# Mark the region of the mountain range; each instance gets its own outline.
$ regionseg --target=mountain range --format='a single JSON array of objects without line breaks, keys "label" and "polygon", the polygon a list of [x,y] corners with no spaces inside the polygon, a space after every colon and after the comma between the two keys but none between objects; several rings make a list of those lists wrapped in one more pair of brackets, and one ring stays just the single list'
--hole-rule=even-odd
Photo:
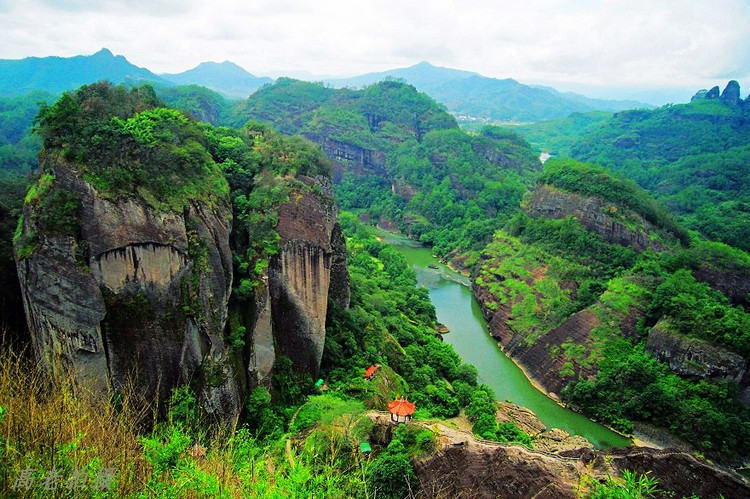
[{"label": "mountain range", "polygon": [[477,73],[434,66],[427,62],[422,62],[411,67],[367,74],[350,78],[327,80],[330,85],[340,87],[360,87],[390,78],[404,80],[443,104],[462,121],[501,122],[532,122],[567,116],[574,112],[586,112],[595,110],[614,111],[637,108],[652,107],[641,102],[592,99],[575,93],[562,93],[552,88],[526,85],[510,78],[504,79],[488,78]]},{"label": "mountain range", "polygon": [[[533,122],[567,116],[572,113],[596,110],[616,111],[651,106],[635,101],[614,101],[593,99],[573,93],[561,93],[551,88],[525,85],[515,80],[490,78],[471,72],[434,66],[425,61],[410,67],[363,75],[347,79],[325,80],[328,85],[339,87],[359,87],[389,78],[405,80],[441,103],[463,123],[480,122]],[[101,80],[108,80],[114,83],[138,84],[147,82],[160,86],[197,84],[215,91],[230,99],[244,99],[264,84],[272,82],[272,78],[255,76],[232,62],[205,62],[190,70],[175,74],[156,74],[145,68],[135,66],[122,56],[104,48],[93,55],[66,58],[56,57],[31,57],[18,60],[0,60],[0,97],[15,97],[36,90],[44,90],[55,94]]]}]

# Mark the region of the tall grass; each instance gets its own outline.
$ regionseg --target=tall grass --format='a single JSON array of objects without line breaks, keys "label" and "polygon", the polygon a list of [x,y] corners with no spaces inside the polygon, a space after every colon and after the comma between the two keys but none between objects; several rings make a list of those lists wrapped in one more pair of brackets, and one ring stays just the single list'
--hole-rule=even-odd
[{"label": "tall grass", "polygon": [[[259,441],[246,429],[235,426],[206,425],[193,418],[191,424],[176,415],[181,412],[173,405],[166,421],[158,421],[155,408],[146,404],[131,391],[126,391],[112,401],[77,386],[69,375],[52,380],[27,356],[2,342],[0,346],[0,497],[79,498],[87,497],[180,498],[216,497],[225,498],[266,497],[366,497],[365,465],[346,457],[350,453],[335,446],[323,429],[304,437],[285,453],[285,444],[290,435],[267,441]],[[321,450],[338,448],[333,458]],[[354,442],[348,442],[344,448],[354,448]]]},{"label": "tall grass", "polygon": [[[141,451],[138,430],[147,414],[142,405],[137,405],[131,394],[125,393],[117,406],[75,385],[68,376],[54,380],[44,374],[39,367],[22,352],[14,351],[5,343],[0,346],[0,405],[4,410],[0,428],[2,446],[0,450],[0,495],[4,496],[26,490],[18,480],[20,475],[32,470],[33,484],[27,492],[68,491],[68,481],[75,473],[85,473],[86,477],[79,476],[79,482],[91,483],[114,470],[116,485],[110,490],[118,495],[128,495],[144,486],[150,471]],[[70,496],[88,496],[91,491],[84,487],[71,490]],[[45,483],[45,478],[55,471],[59,473],[59,479]]]}]

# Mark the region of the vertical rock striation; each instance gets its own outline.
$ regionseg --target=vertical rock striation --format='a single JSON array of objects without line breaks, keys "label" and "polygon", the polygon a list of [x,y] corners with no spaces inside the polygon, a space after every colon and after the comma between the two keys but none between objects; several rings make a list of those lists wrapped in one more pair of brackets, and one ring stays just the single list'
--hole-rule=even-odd
[{"label": "vertical rock striation", "polygon": [[[314,188],[293,190],[289,201],[280,206],[277,230],[281,238],[281,251],[271,259],[269,270],[269,287],[272,304],[271,313],[275,338],[280,353],[291,358],[297,370],[314,375],[318,374],[325,338],[325,325],[332,268],[336,259],[336,273],[341,274],[341,249],[340,228],[336,229],[336,209],[333,200],[331,183],[328,179],[298,176],[298,180]],[[333,238],[338,238],[335,245],[331,243]],[[340,253],[334,258],[334,249]],[[342,301],[348,301],[345,296],[341,296]]]},{"label": "vertical rock striation", "polygon": [[40,207],[31,202],[25,206],[23,234],[29,238],[37,237],[36,247],[28,258],[16,258],[35,353],[46,370],[57,373],[69,370],[85,385],[97,391],[118,390],[133,384],[146,399],[166,401],[173,387],[179,384],[194,383],[207,411],[219,418],[230,420],[238,414],[241,404],[235,376],[227,357],[223,336],[232,279],[231,256],[228,239],[231,228],[231,213],[227,199],[212,207],[196,201],[190,202],[182,213],[155,210],[139,197],[112,200],[105,198],[63,161],[51,156],[45,160],[45,170],[54,174],[52,189],[74,193],[80,200],[76,223],[79,229],[76,235],[49,232],[38,224]]}]

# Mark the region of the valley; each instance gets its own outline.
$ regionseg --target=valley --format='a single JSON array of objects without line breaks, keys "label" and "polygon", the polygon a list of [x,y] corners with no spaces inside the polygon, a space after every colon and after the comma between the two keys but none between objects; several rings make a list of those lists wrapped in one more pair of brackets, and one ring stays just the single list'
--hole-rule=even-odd
[{"label": "valley", "polygon": [[[39,492],[57,462],[67,474],[116,468],[117,496],[215,495],[308,496],[321,487],[334,497],[437,497],[464,487],[480,487],[489,461],[516,491],[556,490],[560,497],[602,497],[639,487],[659,487],[664,494],[741,497],[750,489],[731,469],[747,465],[750,454],[750,262],[746,235],[748,106],[736,81],[695,95],[692,102],[649,109],[555,106],[542,91],[422,64],[406,72],[428,84],[439,75],[471,87],[480,98],[501,83],[512,86],[528,115],[507,114],[501,119],[540,121],[521,126],[463,129],[450,109],[408,82],[389,78],[357,89],[291,79],[258,80],[225,63],[169,77],[176,83],[230,73],[258,90],[234,102],[206,88],[154,82],[146,69],[128,86],[93,80],[63,93],[28,76],[19,89],[41,93],[2,98],[0,201],[0,300],[5,338],[0,358],[0,422],[6,451],[0,457],[7,493],[35,462],[29,491]],[[414,424],[393,425],[374,417],[402,397],[414,404]],[[680,450],[650,450],[631,444],[641,428],[658,441],[680,442]],[[127,61],[104,50],[91,58],[55,62],[88,67],[114,58],[117,70],[127,71]],[[120,446],[103,453],[107,433],[93,421],[108,421]],[[473,435],[466,449],[458,445],[460,431]],[[467,476],[450,475],[455,466],[466,466]],[[240,84],[231,87],[235,100],[245,91]],[[685,484],[675,477],[694,472]]]},{"label": "valley", "polygon": [[499,349],[496,343],[489,334],[481,309],[471,293],[470,284],[467,279],[442,265],[432,256],[429,249],[416,245],[411,241],[397,235],[378,232],[384,242],[394,245],[416,271],[418,285],[428,288],[431,302],[435,305],[437,319],[451,330],[443,336],[443,340],[453,346],[464,362],[474,365],[478,370],[478,379],[491,387],[499,400],[512,402],[529,409],[550,429],[555,428],[564,430],[570,434],[581,436],[600,449],[630,445],[630,440],[572,411],[563,408],[539,390],[519,367]]}]

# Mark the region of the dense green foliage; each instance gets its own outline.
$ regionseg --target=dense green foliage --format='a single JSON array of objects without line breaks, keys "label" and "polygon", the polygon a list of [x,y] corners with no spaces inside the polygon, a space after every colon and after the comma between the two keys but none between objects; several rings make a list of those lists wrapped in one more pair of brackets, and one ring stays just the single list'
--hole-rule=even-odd
[{"label": "dense green foliage", "polygon": [[[598,482],[594,482],[590,499],[646,499],[656,497],[662,497],[663,491],[658,488],[658,479],[648,475],[648,473],[640,475],[634,472],[624,469],[622,479],[613,478],[609,476],[604,483]],[[584,480],[583,483],[588,482]]]},{"label": "dense green foliage", "polygon": [[686,231],[679,226],[647,192],[631,181],[616,177],[601,168],[572,160],[551,160],[546,163],[539,182],[547,183],[571,192],[592,196],[604,201],[608,201],[632,210],[654,225],[670,232],[685,245],[689,244],[689,237]]},{"label": "dense green foliage", "polygon": [[258,90],[247,100],[235,105],[231,125],[240,126],[250,120],[255,120],[272,124],[275,129],[282,133],[291,134],[301,133],[304,124],[308,122],[314,111],[329,100],[337,92],[320,84],[304,82],[288,78],[279,78],[275,83],[265,85]]},{"label": "dense green foliage", "polygon": [[182,85],[174,87],[157,87],[156,91],[158,95],[167,106],[189,113],[200,121],[216,125],[223,125],[228,118],[231,107],[230,103],[218,93],[198,85]]},{"label": "dense green foliage", "polygon": [[[741,307],[731,305],[725,296],[694,278],[692,271],[704,265],[722,268],[746,264],[747,259],[737,258],[736,250],[705,244],[660,254],[631,254],[625,266],[597,260],[597,254],[583,252],[578,256],[548,233],[522,233],[520,240],[499,234],[484,252],[476,283],[488,291],[491,298],[484,306],[493,310],[500,302],[512,306],[508,325],[529,344],[544,343],[546,333],[566,320],[574,313],[585,308],[600,323],[589,332],[590,341],[550,346],[550,356],[563,358],[566,367],[558,374],[570,382],[562,394],[564,399],[590,416],[626,432],[632,431],[632,421],[646,421],[665,428],[713,455],[746,455],[750,450],[744,443],[750,436],[750,411],[737,400],[737,383],[682,378],[672,373],[666,363],[659,362],[643,350],[648,329],[658,323],[659,328],[718,344],[747,356],[749,313]],[[635,325],[627,325],[634,313],[642,316]],[[576,294],[570,292],[570,282],[577,283]],[[593,380],[587,374],[593,370],[597,373]],[[609,258],[605,252],[598,258]]]},{"label": "dense green foliage", "polygon": [[[348,261],[352,293],[350,310],[342,310],[334,305],[329,316],[322,368],[334,385],[341,383],[354,393],[367,388],[361,384],[363,370],[372,364],[387,364],[407,382],[406,388],[396,388],[394,395],[409,395],[410,400],[416,403],[420,413],[426,416],[450,417],[458,415],[460,404],[446,382],[455,381],[459,373],[460,359],[450,346],[440,341],[435,331],[435,313],[424,288],[417,288],[414,271],[407,266],[402,256],[394,248],[378,242],[349,214],[342,216],[345,230],[352,235],[347,243],[351,255]],[[372,400],[384,410],[387,399]],[[476,386],[476,375],[472,383]]]},{"label": "dense green foliage", "polygon": [[747,166],[750,162],[748,107],[734,105],[723,101],[700,98],[688,104],[669,105],[653,110],[637,110],[620,112],[613,115],[574,115],[558,121],[533,125],[521,129],[529,140],[542,150],[601,165],[634,180],[666,205],[688,229],[696,230],[706,236],[746,250],[750,249],[750,216]]},{"label": "dense green foliage", "polygon": [[[750,423],[750,414],[737,398],[737,383],[682,378],[672,373],[668,365],[657,361],[643,349],[651,326],[732,350],[747,358],[750,314],[743,307],[747,301],[736,292],[732,301],[710,285],[748,275],[749,255],[721,244],[684,239],[690,246],[666,245],[661,254],[650,251],[639,253],[632,248],[608,242],[587,229],[572,216],[560,219],[533,217],[522,211],[517,214],[483,251],[475,281],[484,292],[486,310],[495,311],[502,305],[510,313],[503,319],[527,347],[544,345],[551,357],[561,361],[560,377],[568,384],[562,395],[568,402],[593,417],[628,433],[635,421],[646,421],[666,428],[715,456],[744,455],[750,450],[741,444]],[[631,182],[619,180],[600,168],[570,160],[549,161],[539,181],[547,186],[604,200],[615,208],[609,216],[621,215],[629,209],[674,234],[687,235],[650,196]],[[575,340],[551,341],[545,335],[584,310],[591,329]],[[708,283],[699,281],[697,275],[712,279]]]},{"label": "dense green foliage", "polygon": [[479,134],[470,135],[458,129],[454,118],[431,99],[405,83],[389,80],[355,91],[346,89],[334,90],[321,85],[282,79],[273,85],[266,86],[236,108],[240,121],[251,118],[269,122],[283,131],[303,134],[322,144],[339,144],[362,152],[365,165],[345,170],[335,191],[342,208],[366,213],[379,220],[398,224],[402,231],[431,246],[442,256],[454,251],[476,254],[491,236],[515,210],[538,168],[538,163],[527,144],[515,134],[493,127],[485,127]]},{"label": "dense green foliage", "polygon": [[[51,95],[44,92],[35,92],[27,95],[14,98],[0,98],[0,182],[6,183],[20,176],[25,176],[38,167],[37,155],[40,145],[39,137],[31,134],[32,124],[41,103],[49,104],[53,99]],[[3,195],[0,199],[6,199]]]},{"label": "dense green foliage", "polygon": [[38,130],[43,142],[44,154],[55,155],[73,163],[77,169],[104,194],[116,197],[132,195],[137,192],[157,208],[180,210],[192,199],[202,199],[216,204],[228,191],[226,183],[206,149],[201,128],[198,122],[175,110],[164,108],[151,87],[141,87],[128,90],[122,86],[115,87],[107,82],[84,86],[75,92],[66,93],[52,106],[42,106],[36,119]]},{"label": "dense green foliage", "polygon": [[590,132],[596,131],[605,122],[613,116],[612,112],[598,111],[593,111],[585,113],[576,112],[564,117],[542,121],[535,123],[516,126],[512,128],[522,135],[532,146],[536,151],[548,153],[553,157],[570,157],[571,146],[576,140]]},{"label": "dense green foliage", "polygon": [[[349,311],[333,307],[328,318],[326,343],[323,360],[323,371],[328,374],[329,386],[340,387],[353,395],[364,396],[370,407],[384,409],[387,402],[397,396],[404,396],[417,405],[418,416],[446,418],[457,416],[462,406],[471,422],[481,425],[474,430],[480,437],[505,442],[520,442],[530,446],[531,438],[511,423],[498,425],[495,418],[496,411],[495,396],[487,385],[478,385],[476,368],[462,363],[451,346],[441,341],[435,332],[434,309],[429,301],[426,288],[416,287],[415,275],[395,248],[378,242],[347,212],[340,217],[348,234],[349,266],[352,289],[352,303]],[[363,369],[372,364],[383,365],[380,376],[390,381],[383,384],[362,380]],[[396,382],[400,376],[405,383]]]},{"label": "dense green foliage", "polygon": [[630,421],[646,421],[668,429],[673,433],[694,444],[703,451],[722,454],[726,456],[745,455],[750,451],[748,444],[750,436],[750,413],[747,407],[737,400],[737,385],[730,382],[715,383],[705,380],[695,381],[681,378],[670,371],[668,365],[657,361],[638,347],[623,343],[613,343],[606,353],[606,359],[599,363],[599,372],[595,380],[581,380],[572,382],[565,390],[564,395],[570,402],[590,415],[623,431],[631,431]]},{"label": "dense green foliage", "polygon": [[233,212],[232,244],[234,265],[233,300],[245,301],[251,298],[270,257],[278,252],[279,236],[275,229],[280,205],[287,201],[293,192],[311,192],[311,187],[295,179],[297,175],[312,177],[329,175],[329,164],[319,149],[300,137],[286,137],[275,132],[266,125],[252,122],[238,130],[226,127],[215,127],[205,123],[202,128],[208,151],[229,183]]}]

